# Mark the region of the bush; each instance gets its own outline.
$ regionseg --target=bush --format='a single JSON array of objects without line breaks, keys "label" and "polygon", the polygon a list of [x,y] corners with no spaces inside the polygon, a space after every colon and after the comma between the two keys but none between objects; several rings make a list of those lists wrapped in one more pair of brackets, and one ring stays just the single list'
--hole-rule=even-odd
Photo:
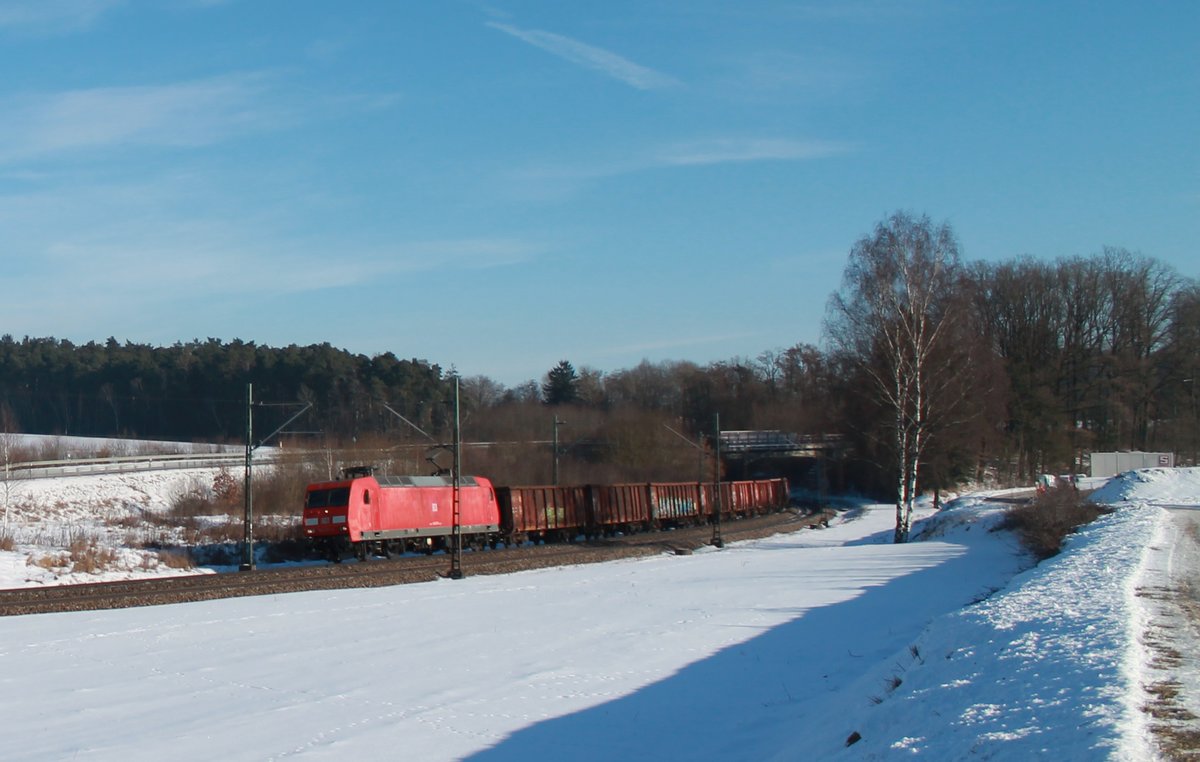
[{"label": "bush", "polygon": [[[326,478],[314,464],[301,462],[259,466],[255,471],[253,484],[254,512],[258,515],[300,516],[307,484]],[[197,481],[173,497],[170,513],[164,519],[174,522],[205,516],[242,515],[244,502],[243,480],[226,469],[220,469],[210,482]]]},{"label": "bush", "polygon": [[1092,502],[1081,495],[1073,486],[1066,485],[1056,487],[1038,495],[1032,502],[1010,509],[1001,527],[1015,531],[1025,546],[1041,561],[1059,553],[1066,536],[1080,526],[1087,524],[1104,514],[1110,513],[1112,509]]},{"label": "bush", "polygon": [[192,569],[195,565],[189,553],[184,549],[165,549],[157,552],[155,557],[158,565],[164,567],[175,569]]},{"label": "bush", "polygon": [[70,563],[70,559],[68,555],[59,553],[53,553],[49,554],[43,554],[36,557],[29,557],[26,564],[53,571],[64,568]]},{"label": "bush", "polygon": [[96,574],[106,570],[115,564],[117,557],[116,551],[101,545],[94,539],[78,539],[72,543],[69,549],[72,571],[90,574]]}]

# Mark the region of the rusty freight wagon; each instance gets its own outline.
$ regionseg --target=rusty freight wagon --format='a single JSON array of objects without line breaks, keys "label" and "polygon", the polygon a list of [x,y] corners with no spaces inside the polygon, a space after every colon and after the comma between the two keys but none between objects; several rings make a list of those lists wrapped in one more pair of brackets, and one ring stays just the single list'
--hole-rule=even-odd
[{"label": "rusty freight wagon", "polygon": [[501,510],[503,530],[507,541],[518,543],[528,540],[535,541],[571,541],[585,531],[590,522],[590,488],[585,486],[519,486],[497,488],[497,495]]}]

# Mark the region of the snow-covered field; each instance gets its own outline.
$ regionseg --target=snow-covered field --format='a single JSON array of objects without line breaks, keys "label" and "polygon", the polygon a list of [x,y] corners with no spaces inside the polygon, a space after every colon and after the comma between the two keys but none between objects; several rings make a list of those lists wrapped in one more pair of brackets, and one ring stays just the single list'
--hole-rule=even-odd
[{"label": "snow-covered field", "polygon": [[936,759],[1153,759],[1141,691],[1155,671],[1138,636],[1151,612],[1136,591],[1170,549],[1172,520],[1159,504],[1200,504],[1200,470],[1183,469],[1122,479],[1097,493],[1120,507],[1071,538],[1063,554],[1032,568],[1010,533],[990,531],[1004,507],[979,495],[962,497],[935,515],[925,507],[916,542],[890,545],[891,507],[878,506],[849,513],[833,526],[698,553],[381,589],[313,593],[101,612],[0,619],[0,724],[11,732],[2,757],[17,760],[221,759],[246,760],[382,758],[451,759]]},{"label": "snow-covered field", "polygon": [[[0,531],[13,542],[13,551],[0,551],[0,588],[106,581],[187,573],[206,573],[207,569],[182,570],[168,566],[154,546],[179,544],[182,536],[177,526],[151,520],[166,515],[176,497],[189,491],[210,489],[217,469],[201,468],[166,471],[24,480],[0,485],[4,521]],[[96,572],[80,570],[70,554],[71,546],[107,548],[113,555],[103,570]]]}]

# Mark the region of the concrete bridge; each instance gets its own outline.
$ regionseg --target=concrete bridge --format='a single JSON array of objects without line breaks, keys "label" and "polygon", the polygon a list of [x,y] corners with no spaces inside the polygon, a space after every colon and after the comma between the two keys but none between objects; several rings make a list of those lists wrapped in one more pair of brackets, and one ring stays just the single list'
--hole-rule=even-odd
[{"label": "concrete bridge", "polygon": [[841,435],[804,435],[773,430],[720,431],[720,446],[722,456],[730,459],[764,457],[834,457],[841,454],[847,445]]}]

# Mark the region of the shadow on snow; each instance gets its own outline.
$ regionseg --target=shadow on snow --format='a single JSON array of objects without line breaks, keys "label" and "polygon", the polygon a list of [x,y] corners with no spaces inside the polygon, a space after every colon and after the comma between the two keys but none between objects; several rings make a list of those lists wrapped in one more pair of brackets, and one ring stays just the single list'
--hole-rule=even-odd
[{"label": "shadow on snow", "polygon": [[[822,572],[828,580],[838,573],[854,575],[855,584],[840,585],[841,590],[862,587],[862,593],[848,600],[794,611],[797,617],[747,641],[730,646],[667,677],[620,698],[519,730],[494,746],[469,757],[479,762],[538,759],[607,760],[623,758],[700,759],[752,758],[778,752],[799,741],[800,727],[789,727],[789,716],[799,725],[805,714],[869,671],[892,666],[886,662],[915,641],[929,620],[978,599],[987,582],[1005,583],[1006,579],[982,579],[972,555],[962,546],[930,542],[880,548],[845,548],[846,562]],[[881,684],[852,699],[867,709],[873,696],[882,697],[888,692],[881,676]],[[891,577],[884,572],[903,558],[925,567]],[[838,743],[854,730],[854,718],[847,717],[845,727],[828,729]],[[805,755],[820,759],[822,752],[810,748]],[[804,585],[804,575],[797,574],[796,585]],[[647,643],[647,648],[660,648],[663,644]],[[731,620],[729,627],[747,627]]]}]

